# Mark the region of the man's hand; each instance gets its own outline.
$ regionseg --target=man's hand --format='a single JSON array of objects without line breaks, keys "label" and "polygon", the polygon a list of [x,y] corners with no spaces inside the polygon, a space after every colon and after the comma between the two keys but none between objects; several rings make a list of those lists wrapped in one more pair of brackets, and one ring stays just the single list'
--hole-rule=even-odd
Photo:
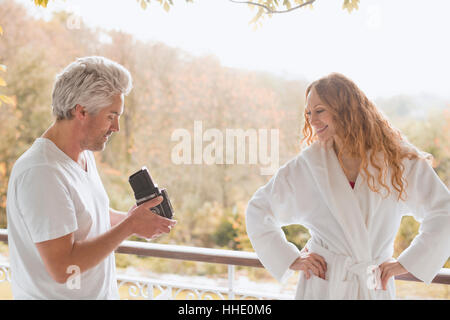
[{"label": "man's hand", "polygon": [[150,211],[150,209],[158,205],[163,201],[163,197],[159,196],[138,206],[134,205],[129,211],[127,215],[127,219],[129,219],[131,223],[132,232],[138,236],[148,239],[153,239],[159,236],[164,233],[169,233],[172,227],[176,224],[177,220],[172,220],[158,215]]},{"label": "man's hand", "polygon": [[75,240],[74,232],[55,239],[36,243],[37,248],[44,264],[51,277],[59,283],[65,283],[70,274],[66,272],[68,267],[74,265],[80,268],[81,273],[97,265],[119,246],[119,244],[133,234],[148,238],[153,238],[170,231],[177,221],[158,216],[149,210],[163,201],[161,196],[139,206],[135,206],[131,209],[123,220],[117,223],[110,229],[104,233],[93,238],[85,239]]}]

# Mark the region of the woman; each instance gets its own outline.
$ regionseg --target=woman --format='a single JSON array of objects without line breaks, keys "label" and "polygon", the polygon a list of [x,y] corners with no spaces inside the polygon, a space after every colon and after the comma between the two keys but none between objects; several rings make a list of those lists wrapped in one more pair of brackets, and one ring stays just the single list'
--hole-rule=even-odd
[{"label": "woman", "polygon": [[[303,131],[308,146],[300,154],[280,168],[268,183],[257,191],[249,202],[246,214],[247,232],[258,257],[269,272],[282,282],[295,270],[301,270],[295,299],[395,299],[394,276],[409,272],[426,283],[430,283],[450,255],[450,196],[448,190],[427,162],[430,156],[419,151],[406,140],[383,116],[354,83],[343,75],[334,73],[312,83],[306,91],[305,123]],[[412,214],[421,224],[420,233],[406,250],[396,260],[392,258],[394,241],[402,218],[406,214]],[[311,238],[302,252],[286,240],[281,227],[289,224],[301,224],[309,229]]]}]

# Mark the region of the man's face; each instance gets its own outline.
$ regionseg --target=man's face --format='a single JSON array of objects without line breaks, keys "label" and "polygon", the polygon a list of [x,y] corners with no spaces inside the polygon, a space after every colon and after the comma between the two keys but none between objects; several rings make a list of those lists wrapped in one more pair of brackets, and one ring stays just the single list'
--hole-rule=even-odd
[{"label": "man's face", "polygon": [[124,108],[124,99],[123,94],[114,95],[112,104],[104,108],[95,115],[88,115],[87,117],[85,135],[81,146],[83,150],[100,151],[104,150],[106,142],[111,134],[120,130],[119,125],[119,120]]}]

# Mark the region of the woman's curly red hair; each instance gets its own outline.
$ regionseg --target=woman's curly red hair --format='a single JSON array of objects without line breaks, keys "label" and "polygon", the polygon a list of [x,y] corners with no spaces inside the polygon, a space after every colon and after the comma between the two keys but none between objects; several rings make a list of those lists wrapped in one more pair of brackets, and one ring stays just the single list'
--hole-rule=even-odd
[{"label": "woman's curly red hair", "polygon": [[[327,106],[332,115],[335,124],[336,134],[343,143],[338,155],[339,161],[343,169],[342,154],[361,159],[360,171],[365,173],[369,187],[372,191],[380,193],[381,187],[387,189],[387,195],[391,194],[391,189],[386,180],[390,170],[391,179],[390,183],[392,187],[398,194],[398,199],[405,200],[406,181],[403,176],[405,168],[402,160],[406,157],[410,159],[430,159],[431,155],[421,152],[409,143],[399,130],[393,127],[378,109],[357,86],[354,82],[343,75],[338,73],[334,73],[315,81],[309,85],[306,91],[306,98],[313,88],[321,99]],[[302,132],[307,145],[311,144],[318,139],[313,133],[308,117],[304,113],[305,122]],[[369,162],[375,170],[374,174],[368,170]]]}]

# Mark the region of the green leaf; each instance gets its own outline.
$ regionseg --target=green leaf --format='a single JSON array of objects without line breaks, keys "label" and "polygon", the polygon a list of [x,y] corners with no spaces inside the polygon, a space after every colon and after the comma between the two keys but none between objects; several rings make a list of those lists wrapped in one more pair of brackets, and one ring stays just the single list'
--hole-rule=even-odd
[{"label": "green leaf", "polygon": [[289,11],[291,8],[291,4],[289,0],[284,0],[283,4]]},{"label": "green leaf", "polygon": [[170,6],[168,2],[165,2],[163,7],[166,12],[169,12],[170,8]]},{"label": "green leaf", "polygon": [[7,104],[13,105],[15,104],[14,99],[5,95],[0,95],[0,100]]},{"label": "green leaf", "polygon": [[359,1],[361,0],[344,0],[344,2],[342,6],[342,9],[346,9],[350,14],[353,10],[357,10],[359,6]]},{"label": "green leaf", "polygon": [[35,5],[37,6],[41,6],[45,8],[47,7],[48,1],[49,0],[34,0]]},{"label": "green leaf", "polygon": [[259,8],[257,13],[253,19],[251,20],[249,24],[255,24],[257,22],[264,12],[264,9],[263,8]]}]

